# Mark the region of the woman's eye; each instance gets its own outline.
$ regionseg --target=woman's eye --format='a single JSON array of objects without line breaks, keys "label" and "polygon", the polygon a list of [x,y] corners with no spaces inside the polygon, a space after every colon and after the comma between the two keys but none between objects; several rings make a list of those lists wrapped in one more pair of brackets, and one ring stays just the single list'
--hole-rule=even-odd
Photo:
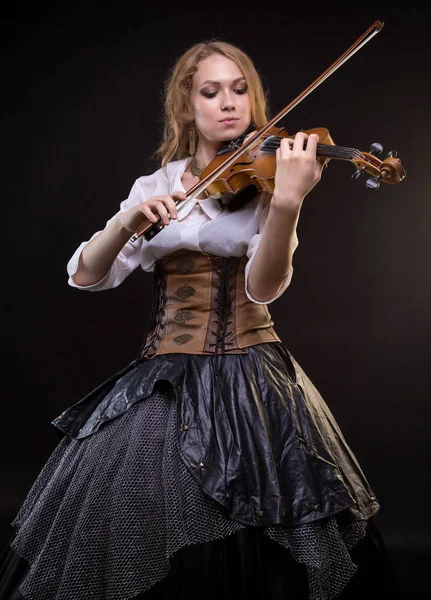
[{"label": "woman's eye", "polygon": [[[215,91],[203,91],[201,92],[204,97],[209,98],[213,98],[217,95],[218,91],[214,90]],[[241,95],[247,93],[248,90],[247,87],[241,87],[243,88],[238,88],[233,90],[235,94]]]}]

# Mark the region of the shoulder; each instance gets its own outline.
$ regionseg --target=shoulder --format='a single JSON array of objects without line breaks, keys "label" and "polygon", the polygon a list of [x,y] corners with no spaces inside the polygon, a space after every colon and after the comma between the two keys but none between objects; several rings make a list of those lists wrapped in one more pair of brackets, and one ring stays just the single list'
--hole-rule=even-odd
[{"label": "shoulder", "polygon": [[181,159],[177,160],[171,161],[163,168],[166,170],[170,173],[175,173],[184,169],[187,163],[190,159],[190,157]]},{"label": "shoulder", "polygon": [[176,178],[178,174],[182,174],[185,169],[188,159],[188,158],[184,159],[171,161],[164,166],[159,168],[148,175],[143,175],[137,178],[134,185],[145,187],[160,184],[167,184]]},{"label": "shoulder", "polygon": [[171,187],[172,181],[176,180],[178,175],[185,166],[186,159],[182,160],[172,161],[163,167],[157,169],[150,174],[138,176],[134,182],[129,195],[135,196],[137,194],[143,198],[158,194],[168,194]]},{"label": "shoulder", "polygon": [[175,174],[180,171],[184,170],[189,159],[188,157],[183,159],[175,160],[169,162],[164,166],[159,168],[153,172],[149,175],[140,177],[141,179],[146,177],[157,178],[165,178]]}]

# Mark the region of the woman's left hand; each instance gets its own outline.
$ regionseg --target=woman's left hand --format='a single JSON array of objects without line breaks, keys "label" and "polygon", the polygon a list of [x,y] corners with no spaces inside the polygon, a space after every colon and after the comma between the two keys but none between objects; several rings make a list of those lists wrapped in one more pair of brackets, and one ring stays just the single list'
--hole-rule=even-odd
[{"label": "woman's left hand", "polygon": [[274,186],[274,191],[271,203],[280,208],[296,209],[300,208],[305,197],[321,179],[322,169],[330,160],[326,158],[317,158],[317,145],[319,138],[317,134],[307,134],[300,131],[292,138],[281,138],[280,146],[276,151],[276,168]]}]

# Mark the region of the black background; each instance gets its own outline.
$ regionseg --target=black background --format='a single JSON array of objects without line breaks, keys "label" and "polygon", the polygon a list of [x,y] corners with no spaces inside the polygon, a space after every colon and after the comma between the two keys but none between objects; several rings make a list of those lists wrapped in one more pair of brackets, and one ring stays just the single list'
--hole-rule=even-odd
[{"label": "black background", "polygon": [[3,385],[0,447],[1,463],[1,540],[5,545],[11,534],[9,525],[33,481],[59,439],[49,422],[115,371],[136,357],[150,308],[152,275],[138,269],[118,288],[105,293],[87,293],[67,286],[66,264],[78,244],[104,225],[128,194],[135,179],[158,167],[150,157],[162,137],[162,81],[179,54],[196,42],[216,37],[238,45],[252,56],[268,90],[273,117],[341,55],[377,18],[386,24],[380,32],[280,122],[289,132],[326,126],[336,143],[367,151],[372,142],[382,143],[385,153],[396,149],[408,176],[400,185],[382,184],[376,192],[365,189],[366,176],[353,181],[353,163],[332,161],[321,181],[305,200],[298,229],[299,245],[294,257],[294,276],[290,288],[269,307],[280,336],[321,392],[357,457],[382,507],[377,518],[409,599],[427,582],[425,570],[431,547],[429,499],[430,485],[430,395],[427,382],[430,368],[430,249],[428,232],[431,213],[428,182],[430,150],[430,25],[427,16],[410,6],[372,10],[349,4],[343,14],[329,8],[265,2],[257,8],[235,4],[132,7],[124,4],[86,2],[69,8],[11,8],[1,16],[3,107],[1,112],[3,237]]}]

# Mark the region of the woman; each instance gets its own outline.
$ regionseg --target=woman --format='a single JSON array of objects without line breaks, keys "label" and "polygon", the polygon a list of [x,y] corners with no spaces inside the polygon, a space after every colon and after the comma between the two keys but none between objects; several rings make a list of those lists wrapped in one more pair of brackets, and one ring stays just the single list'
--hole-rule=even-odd
[{"label": "woman", "polygon": [[[303,200],[320,179],[324,161],[316,157],[317,136],[298,132],[293,142],[283,138],[277,151],[274,193],[256,192],[238,205],[231,198],[202,195],[181,206],[188,190],[198,183],[203,169],[222,151],[239,147],[247,135],[267,124],[265,96],[252,60],[236,46],[215,41],[195,45],[181,56],[169,76],[166,88],[164,141],[158,151],[162,164],[156,172],[138,178],[116,215],[75,251],[67,266],[70,286],[98,292],[116,287],[137,267],[154,272],[153,310],[137,358],[51,422],[63,437],[35,482],[13,523],[16,535],[3,556],[0,599],[58,599],[254,598],[323,600],[335,598],[396,598],[396,585],[383,542],[373,521],[380,505],[324,400],[277,335],[267,306],[285,292],[293,276],[292,257],[298,244],[296,229]],[[152,236],[139,235],[149,223],[163,224]]]}]

